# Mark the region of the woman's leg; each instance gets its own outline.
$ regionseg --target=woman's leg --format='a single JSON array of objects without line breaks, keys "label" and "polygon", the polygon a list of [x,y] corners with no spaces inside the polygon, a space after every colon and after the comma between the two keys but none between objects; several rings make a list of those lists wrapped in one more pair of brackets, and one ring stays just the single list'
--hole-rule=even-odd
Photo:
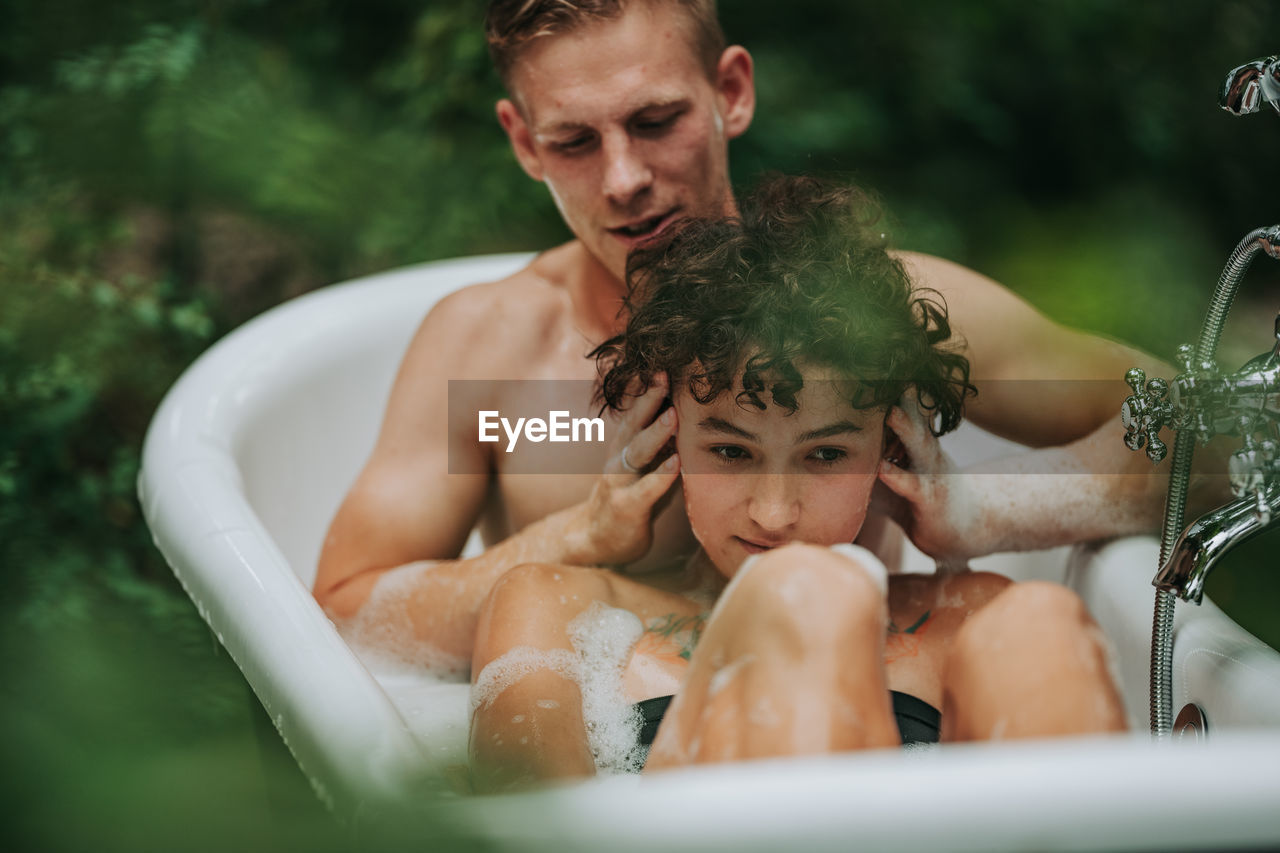
[{"label": "woman's leg", "polygon": [[1008,578],[994,573],[967,571],[898,575],[891,578],[889,586],[890,623],[885,648],[885,663],[890,689],[908,694],[940,710],[943,704],[943,680],[946,661],[956,634],[968,618],[1011,584]]},{"label": "woman's leg", "polygon": [[668,614],[697,617],[700,608],[682,596],[646,587],[605,570],[533,563],[510,570],[495,584],[480,614],[472,666],[472,715],[469,747],[473,782],[479,791],[503,790],[540,780],[589,776],[597,769],[586,719],[592,717],[597,750],[625,753],[635,743],[622,743],[631,733],[627,725],[630,703],[636,698],[625,695],[623,684],[633,646],[648,624],[664,621]]},{"label": "woman's leg", "polygon": [[815,546],[793,545],[767,552],[742,568],[722,595],[691,658],[687,678],[660,727],[646,769],[729,760],[814,753],[897,745],[900,741],[891,708],[882,662],[887,615],[882,565],[867,551],[854,558]]},{"label": "woman's leg", "polygon": [[1106,640],[1079,597],[1065,587],[1043,581],[1012,584],[969,618],[955,636],[945,667],[941,738],[945,741],[1009,739],[1120,731],[1126,730],[1125,712],[1110,670]]}]

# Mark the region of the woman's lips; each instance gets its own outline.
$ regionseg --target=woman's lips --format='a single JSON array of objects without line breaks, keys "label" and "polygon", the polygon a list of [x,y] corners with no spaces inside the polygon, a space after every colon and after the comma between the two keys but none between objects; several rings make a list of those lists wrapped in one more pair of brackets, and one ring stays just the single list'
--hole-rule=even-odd
[{"label": "woman's lips", "polygon": [[764,552],[780,546],[782,542],[774,543],[761,543],[735,536],[733,538],[737,541],[740,546],[750,554],[755,554]]}]

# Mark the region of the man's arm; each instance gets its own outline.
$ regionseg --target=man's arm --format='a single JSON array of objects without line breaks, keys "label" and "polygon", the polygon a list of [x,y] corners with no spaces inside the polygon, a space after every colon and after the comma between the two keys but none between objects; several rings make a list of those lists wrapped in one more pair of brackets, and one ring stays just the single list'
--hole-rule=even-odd
[{"label": "man's arm", "polygon": [[[1027,550],[1157,529],[1167,488],[1168,465],[1153,466],[1144,454],[1128,451],[1119,424],[1119,408],[1129,390],[1122,380],[1127,369],[1140,366],[1151,375],[1173,376],[1174,370],[1141,351],[1057,325],[1002,286],[964,267],[933,257],[909,253],[902,256],[917,285],[937,289],[947,303],[953,330],[964,342],[978,396],[966,404],[966,416],[987,431],[1036,448],[957,473],[944,458],[911,405],[891,416],[889,425],[899,433],[912,458],[912,471],[885,464],[881,480],[906,501],[893,512],[922,550],[941,559],[972,557],[999,551]],[[1221,478],[1198,477],[1192,499],[1202,505],[1221,494]],[[1214,457],[1201,453],[1202,469],[1214,473]]]},{"label": "man's arm", "polygon": [[[1083,438],[1100,428],[1118,425],[1120,405],[1129,391],[1123,380],[1125,372],[1136,365],[1152,375],[1173,375],[1171,367],[1136,349],[1056,324],[1011,291],[979,273],[943,259],[915,253],[901,253],[916,286],[934,289],[945,299],[954,337],[962,342],[979,395],[966,401],[965,417],[992,433],[1032,447],[1061,446]],[[1117,438],[1116,461],[1132,457]]]},{"label": "man's arm", "polygon": [[[396,607],[396,614],[368,614],[375,619],[409,618],[413,624],[388,627],[429,643],[450,656],[470,658],[478,610],[496,579],[517,564],[539,562],[591,565],[633,559],[638,555],[623,552],[648,549],[650,507],[670,486],[679,472],[661,469],[640,477],[618,470],[600,478],[587,501],[546,517],[472,559],[455,559],[480,515],[488,491],[491,460],[475,434],[455,434],[475,424],[451,423],[448,412],[448,379],[501,375],[496,348],[477,347],[494,320],[494,307],[472,292],[446,297],[425,319],[402,362],[374,451],[333,519],[321,553],[314,590],[317,600],[336,618],[350,618],[366,604],[375,584],[390,570],[414,563],[409,607]],[[621,441],[637,440],[628,459],[641,466],[651,445],[655,454],[673,427],[657,422],[645,430],[664,392],[656,388],[633,408],[618,435]],[[485,473],[450,473],[450,454],[456,470]]]}]

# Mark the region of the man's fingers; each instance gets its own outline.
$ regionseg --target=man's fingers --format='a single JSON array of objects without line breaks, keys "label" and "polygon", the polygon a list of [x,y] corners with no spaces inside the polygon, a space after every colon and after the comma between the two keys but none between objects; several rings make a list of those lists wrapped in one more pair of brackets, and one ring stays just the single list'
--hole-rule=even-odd
[{"label": "man's fingers", "polygon": [[881,460],[877,474],[879,479],[888,488],[896,494],[904,498],[910,499],[916,497],[920,492],[919,477],[915,473],[898,467],[888,460]]},{"label": "man's fingers", "polygon": [[911,505],[909,500],[898,494],[891,489],[882,480],[873,487],[869,508],[869,512],[874,512],[888,517],[906,529],[911,515]]},{"label": "man's fingers", "polygon": [[928,422],[918,406],[918,402],[912,398],[905,398],[900,406],[891,407],[886,423],[905,443],[910,444],[920,442],[928,430]]},{"label": "man's fingers", "polygon": [[886,426],[896,434],[906,451],[910,469],[922,473],[939,470],[943,463],[944,454],[938,441],[931,428],[930,415],[919,407],[915,392],[911,391],[904,397],[903,406],[892,407],[886,419]]},{"label": "man's fingers", "polygon": [[911,385],[903,395],[903,407],[910,416],[917,417],[922,423],[928,423],[930,416],[930,410],[925,407],[921,401],[920,391],[917,386]]}]

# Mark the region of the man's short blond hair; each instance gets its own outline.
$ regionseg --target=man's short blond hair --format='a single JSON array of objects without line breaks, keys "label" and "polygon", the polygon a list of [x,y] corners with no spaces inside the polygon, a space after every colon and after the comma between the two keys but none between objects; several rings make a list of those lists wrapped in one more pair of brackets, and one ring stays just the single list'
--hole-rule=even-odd
[{"label": "man's short blond hair", "polygon": [[693,45],[710,79],[714,79],[719,59],[726,46],[726,40],[718,20],[715,0],[491,0],[486,14],[485,31],[489,52],[499,74],[510,91],[510,73],[521,52],[535,39],[566,33],[588,22],[615,19],[621,16],[630,3],[664,4],[675,7],[687,16]]}]

